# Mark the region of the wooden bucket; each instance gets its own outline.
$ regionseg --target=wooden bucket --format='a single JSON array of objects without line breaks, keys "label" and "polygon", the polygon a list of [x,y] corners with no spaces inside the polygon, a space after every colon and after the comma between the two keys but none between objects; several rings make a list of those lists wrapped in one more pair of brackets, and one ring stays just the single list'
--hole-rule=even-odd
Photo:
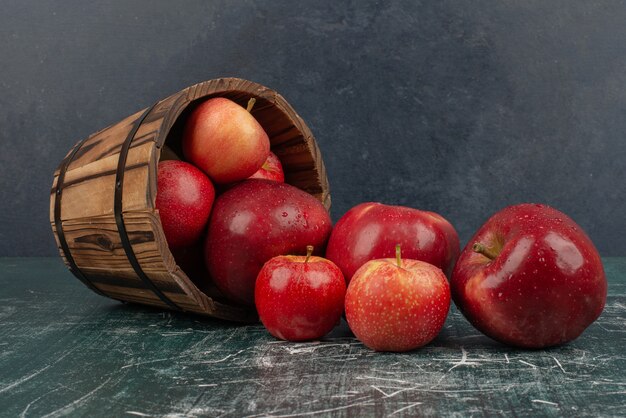
[{"label": "wooden bucket", "polygon": [[187,88],[92,135],[73,147],[55,172],[50,201],[50,220],[61,256],[72,273],[94,292],[117,300],[206,315],[235,321],[254,321],[257,314],[250,309],[233,305],[216,294],[203,293],[177,265],[168,248],[155,204],[157,185],[157,167],[163,145],[179,150],[184,121],[196,102],[210,97],[226,97],[244,106],[250,98],[257,98],[252,113],[269,135],[272,152],[278,155],[284,167],[286,182],[311,194],[329,208],[330,197],[327,177],[319,149],[310,130],[284,98],[271,89],[243,79],[225,78],[203,82]]}]

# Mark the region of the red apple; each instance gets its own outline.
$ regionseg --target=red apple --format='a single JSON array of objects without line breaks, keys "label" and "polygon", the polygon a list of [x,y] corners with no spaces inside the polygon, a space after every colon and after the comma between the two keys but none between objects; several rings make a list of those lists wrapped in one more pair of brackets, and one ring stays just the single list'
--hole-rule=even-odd
[{"label": "red apple", "polygon": [[255,303],[261,321],[271,335],[277,338],[290,341],[303,341],[321,338],[329,332],[339,323],[344,307],[346,284],[340,269],[332,262],[324,258],[312,256],[313,246],[308,246],[306,256],[276,256],[264,264],[257,278],[255,289]]},{"label": "red apple", "polygon": [[[269,156],[261,168],[247,179],[262,179],[280,182],[284,182],[284,172],[280,160],[274,153],[270,152]],[[219,194],[220,194],[231,188],[238,183],[232,183],[230,184],[218,185],[217,190]]]},{"label": "red apple", "polygon": [[214,188],[209,178],[198,169],[189,163],[173,160],[168,160],[159,163],[158,168],[156,206],[169,247],[173,249],[192,245],[199,240],[207,224],[215,196]]},{"label": "red apple", "polygon": [[448,274],[451,273],[452,267],[459,254],[459,240],[456,231],[448,221],[436,213],[400,206],[391,206],[378,203],[362,203],[349,210],[336,224],[329,240],[326,257],[338,265],[349,282],[359,267],[371,260],[385,258],[394,256],[394,244],[399,243],[402,247],[405,257],[427,262],[438,267]]},{"label": "red apple", "polygon": [[236,182],[247,178],[255,173],[261,167],[268,157],[270,146],[267,134],[250,112],[229,99],[218,97],[202,102],[198,107],[194,109],[186,123],[183,135],[183,151],[185,158],[205,172],[215,183],[222,184]]},{"label": "red apple", "polygon": [[282,166],[280,160],[274,153],[270,152],[268,158],[263,164],[261,168],[250,177],[250,179],[255,179],[253,178],[271,180],[279,182],[284,182],[284,174]]},{"label": "red apple", "polygon": [[451,282],[453,299],[465,316],[476,328],[490,337],[503,343],[526,348],[542,348],[562,344],[575,339],[601,314],[606,300],[607,284],[600,256],[590,239],[574,221],[564,214],[548,206],[535,204],[521,204],[503,209],[490,218],[478,231],[465,247],[455,267]]},{"label": "red apple", "polygon": [[252,179],[236,185],[217,198],[209,224],[207,238],[205,242],[205,260],[212,278],[225,295],[234,301],[252,305],[254,301],[255,280],[264,263],[275,256],[289,254],[306,254],[306,245],[311,245],[323,252],[326,243],[332,227],[329,215],[323,205],[311,195],[288,184],[266,180]]},{"label": "red apple", "polygon": [[396,246],[396,259],[389,258],[369,261],[358,269],[348,286],[345,302],[346,318],[350,328],[358,339],[371,349],[378,351],[404,352],[426,345],[435,338],[443,326],[450,306],[450,291],[447,279],[441,269],[422,261],[407,259],[402,260],[400,256],[400,246]]}]

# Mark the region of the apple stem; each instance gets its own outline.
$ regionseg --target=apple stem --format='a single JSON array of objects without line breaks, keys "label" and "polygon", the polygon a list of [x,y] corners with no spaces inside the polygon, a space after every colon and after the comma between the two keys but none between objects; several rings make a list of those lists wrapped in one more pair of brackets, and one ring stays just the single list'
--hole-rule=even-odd
[{"label": "apple stem", "polygon": [[492,251],[480,242],[475,242],[472,247],[472,251],[479,253],[492,260],[496,258],[497,254]]},{"label": "apple stem", "polygon": [[256,102],[256,98],[250,98],[247,104],[247,106],[246,110],[249,112],[251,112],[251,111],[254,106]]},{"label": "apple stem", "polygon": [[306,250],[307,248],[307,252],[306,257],[304,263],[307,263],[309,260],[314,250],[314,246],[312,245],[307,245]]},{"label": "apple stem", "polygon": [[401,250],[401,246],[400,244],[396,244],[395,249],[397,265],[400,269],[402,267]]}]

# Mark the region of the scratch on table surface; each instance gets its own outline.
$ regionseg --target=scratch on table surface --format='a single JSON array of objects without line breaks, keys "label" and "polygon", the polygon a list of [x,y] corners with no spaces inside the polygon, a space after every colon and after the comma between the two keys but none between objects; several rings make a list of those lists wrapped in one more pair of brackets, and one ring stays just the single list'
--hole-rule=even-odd
[{"label": "scratch on table surface", "polygon": [[510,362],[508,355],[508,354],[505,353],[504,356],[507,364],[511,363]]},{"label": "scratch on table surface", "polygon": [[370,379],[387,381],[400,383],[407,384],[413,384],[416,382],[406,381],[408,380],[394,379],[375,376],[358,376],[354,379],[361,380],[365,380]]},{"label": "scratch on table surface", "polygon": [[125,411],[126,414],[138,416],[145,417],[151,417],[152,415],[136,411],[132,411],[128,410],[129,411]]},{"label": "scratch on table surface", "polygon": [[52,366],[52,364],[49,364],[41,369],[29,375],[22,377],[2,388],[0,388],[0,393],[2,393],[7,391],[35,377],[46,370]]},{"label": "scratch on table surface", "polygon": [[415,402],[408,405],[406,406],[399,409],[398,409],[390,414],[388,415],[391,416],[401,412],[419,405],[423,404],[423,402]]},{"label": "scratch on table surface", "polygon": [[230,384],[243,383],[251,383],[256,384],[263,387],[267,387],[268,386],[262,383],[257,379],[239,379],[237,380],[230,380],[221,382],[222,385]]},{"label": "scratch on table surface", "polygon": [[329,344],[321,344],[318,342],[313,343],[301,344],[296,344],[292,346],[285,345],[282,348],[292,355],[296,354],[307,353],[311,353],[321,348],[338,347],[347,347],[351,344],[339,344],[335,343]]},{"label": "scratch on table surface", "polygon": [[61,387],[58,387],[54,389],[47,392],[28,403],[25,408],[21,413],[19,418],[25,418],[28,411],[32,405],[33,405],[46,396],[61,389]]},{"label": "scratch on table surface", "polygon": [[225,361],[233,357],[235,357],[244,351],[246,349],[242,349],[235,353],[233,353],[229,354],[222,358],[217,360],[208,360],[196,362],[199,364],[211,364],[220,363]]},{"label": "scratch on table surface", "polygon": [[79,406],[85,402],[90,398],[110,381],[111,381],[112,377],[110,377],[91,391],[79,398],[58,409],[47,414],[41,417],[44,418],[58,416],[68,413],[72,412],[75,408]]},{"label": "scratch on table surface", "polygon": [[174,336],[187,335],[193,333],[190,331],[172,331],[170,332],[164,332],[160,333],[160,335],[165,337]]},{"label": "scratch on table surface", "polygon": [[[288,414],[280,415],[264,414],[256,416],[264,416],[270,418],[288,418],[304,416],[309,416],[329,413],[360,406],[367,406],[375,404],[371,401],[371,397],[366,397],[358,402],[354,402],[349,404],[336,407],[304,412]],[[246,418],[252,418],[252,416]]]},{"label": "scratch on table surface", "polygon": [[531,402],[536,403],[546,404],[548,405],[557,406],[558,408],[559,404],[557,403],[548,401],[537,399],[532,399]]},{"label": "scratch on table surface", "polygon": [[[206,346],[207,341],[209,341],[215,337],[212,335],[207,335],[203,337],[203,338],[196,342],[184,351],[184,353],[196,353],[197,351],[197,347],[202,347]],[[222,342],[224,342],[230,339],[230,337],[227,337],[225,341]]]},{"label": "scratch on table surface", "polygon": [[480,365],[480,363],[473,361],[468,361],[467,358],[467,352],[462,345],[460,348],[462,353],[462,357],[461,357],[460,361],[453,363],[452,367],[450,367],[446,373],[447,373],[460,366],[466,365],[471,366],[475,366]]},{"label": "scratch on table surface", "polygon": [[526,365],[530,366],[534,369],[538,369],[538,366],[537,366],[533,364],[520,359],[518,359],[519,362]]},{"label": "scratch on table surface", "polygon": [[553,358],[556,363],[563,373],[567,373],[566,372],[557,358],[553,356],[552,358]]},{"label": "scratch on table surface", "polygon": [[595,386],[596,385],[618,385],[616,386],[626,385],[626,381],[625,383],[621,383],[612,381],[591,381],[591,384]]},{"label": "scratch on table surface", "polygon": [[[231,413],[234,411],[229,410],[225,410],[217,408],[212,408],[194,407],[184,412],[170,413],[163,415],[157,415],[161,418],[184,418],[197,417],[214,416],[218,418]],[[211,415],[215,412],[221,413],[219,415]]]},{"label": "scratch on table surface", "polygon": [[134,363],[127,364],[121,367],[120,369],[125,369],[130,367],[137,366],[154,363],[160,362],[167,361],[175,360],[187,356],[179,355],[177,356],[176,356],[165,358],[150,360],[142,361]]},{"label": "scratch on table surface", "polygon": [[[404,387],[404,388],[389,386],[379,386],[371,385],[371,387],[382,394],[384,398],[390,398],[400,393],[413,390],[418,388],[423,385],[419,384],[411,387]],[[395,391],[388,393],[382,390],[381,388],[390,389],[395,389]]]}]

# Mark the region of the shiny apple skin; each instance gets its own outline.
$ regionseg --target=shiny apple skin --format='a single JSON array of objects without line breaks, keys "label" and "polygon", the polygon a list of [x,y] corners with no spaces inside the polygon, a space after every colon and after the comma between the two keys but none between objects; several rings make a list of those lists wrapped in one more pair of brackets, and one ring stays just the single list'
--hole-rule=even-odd
[{"label": "shiny apple skin", "polygon": [[[464,249],[455,267],[451,282],[453,300],[468,320],[479,330],[491,338],[509,345],[527,348],[543,348],[562,344],[576,339],[601,313],[606,302],[607,284],[601,259],[593,243],[581,228],[569,217],[557,210],[548,206],[536,204],[521,204],[508,207],[493,215],[478,231]],[[472,244],[479,242],[499,253],[493,260],[472,250]]]},{"label": "shiny apple skin", "polygon": [[280,160],[274,153],[270,152],[267,159],[259,170],[249,177],[251,179],[262,179],[271,180],[279,182],[284,182],[284,172]]},{"label": "shiny apple skin", "polygon": [[265,162],[270,152],[270,145],[268,136],[256,119],[245,109],[236,103],[226,98],[213,98],[203,102],[195,108],[187,120],[183,135],[183,153],[186,159],[191,162],[203,171],[217,184],[224,184],[236,182],[247,178],[255,173]]},{"label": "shiny apple skin", "polygon": [[348,282],[359,268],[368,261],[395,256],[395,244],[401,244],[403,257],[424,261],[439,267],[447,274],[451,273],[452,268],[459,254],[459,238],[453,226],[443,217],[435,213],[402,206],[393,206],[370,202],[360,204],[349,210],[336,224],[329,240],[326,257],[339,266]]},{"label": "shiny apple skin", "polygon": [[168,245],[172,249],[185,247],[193,245],[199,241],[206,227],[211,211],[215,196],[215,190],[209,178],[201,171],[189,163],[173,160],[159,162],[158,168],[156,205]]},{"label": "shiny apple skin", "polygon": [[273,257],[288,254],[306,254],[306,245],[313,245],[318,253],[323,254],[332,226],[330,217],[323,205],[311,195],[291,185],[267,180],[254,179],[241,182],[217,198],[213,210],[205,243],[205,262],[214,281],[223,293],[233,301],[253,306],[255,280],[263,264]]},{"label": "shiny apple skin", "polygon": [[277,256],[265,263],[257,278],[255,288],[255,304],[261,321],[270,334],[279,339],[290,341],[303,341],[319,339],[330,332],[340,321],[343,312],[346,284],[340,269],[332,262],[321,257],[312,256],[305,262],[307,256]]},{"label": "shiny apple skin", "polygon": [[398,267],[395,259],[370,260],[356,271],[347,289],[345,305],[346,318],[350,328],[358,339],[371,349],[378,351],[405,352],[424,346],[436,337],[444,325],[450,307],[450,290],[446,275],[438,268],[423,261],[402,259],[402,267]]}]

